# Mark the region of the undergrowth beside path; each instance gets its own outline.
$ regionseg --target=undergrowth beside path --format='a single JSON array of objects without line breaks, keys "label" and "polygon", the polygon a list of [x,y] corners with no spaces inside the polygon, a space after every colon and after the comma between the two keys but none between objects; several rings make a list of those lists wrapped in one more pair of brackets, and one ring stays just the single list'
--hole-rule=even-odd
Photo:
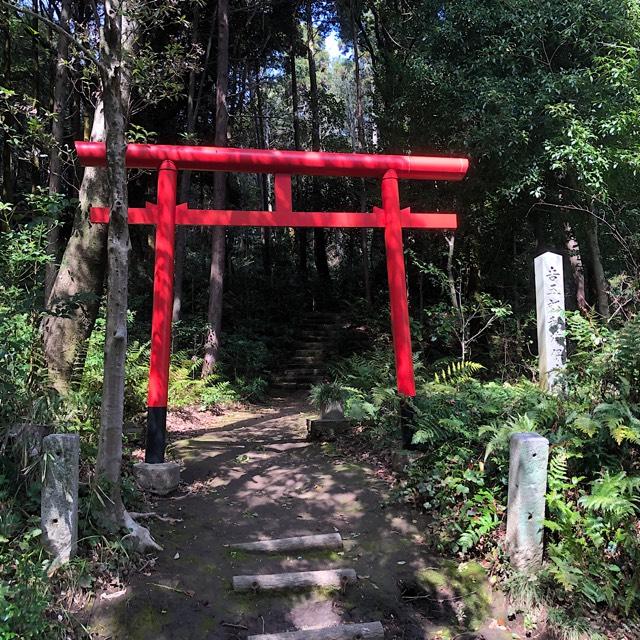
[{"label": "undergrowth beside path", "polygon": [[[640,376],[640,320],[638,316],[617,330],[576,314],[567,315],[572,351],[563,380],[564,392],[556,395],[544,393],[535,383],[523,378],[506,382],[487,379],[489,373],[477,364],[417,366],[418,394],[403,411],[412,418],[400,424],[402,400],[393,389],[392,353],[383,345],[370,353],[350,357],[335,365],[335,380],[344,389],[347,414],[359,423],[358,435],[350,444],[356,451],[388,459],[388,452],[399,447],[402,431],[409,431],[412,447],[425,453],[407,467],[405,476],[394,485],[396,498],[430,514],[424,533],[435,552],[483,560],[495,582],[510,595],[513,613],[532,634],[546,630],[563,638],[638,637],[640,602]],[[544,565],[537,574],[527,578],[511,572],[503,547],[506,518],[509,437],[514,433],[536,431],[550,440]]]}]

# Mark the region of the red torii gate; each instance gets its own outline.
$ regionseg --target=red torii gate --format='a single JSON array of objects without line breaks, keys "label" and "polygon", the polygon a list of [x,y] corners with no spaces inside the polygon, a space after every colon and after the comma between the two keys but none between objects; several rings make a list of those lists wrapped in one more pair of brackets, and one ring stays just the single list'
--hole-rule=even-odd
[{"label": "red torii gate", "polygon": [[[468,170],[468,160],[464,158],[358,154],[265,150],[194,146],[129,144],[126,151],[126,165],[130,168],[156,169],[158,173],[157,204],[147,203],[144,208],[129,208],[128,223],[156,225],[151,350],[148,396],[146,463],[164,462],[173,297],[175,237],[175,225],[294,227],[384,228],[392,329],[398,390],[405,396],[415,395],[402,232],[403,228],[437,230],[456,229],[456,214],[450,212],[416,213],[400,208],[398,179],[437,180],[462,180]],[[176,202],[178,170],[270,173],[275,175],[275,211],[197,210]],[[291,178],[293,174],[381,178],[382,208],[374,207],[372,213],[338,212],[293,212]],[[106,151],[104,143],[76,142],[76,150],[82,166],[106,166]],[[109,223],[109,208],[91,208],[91,222]]]}]

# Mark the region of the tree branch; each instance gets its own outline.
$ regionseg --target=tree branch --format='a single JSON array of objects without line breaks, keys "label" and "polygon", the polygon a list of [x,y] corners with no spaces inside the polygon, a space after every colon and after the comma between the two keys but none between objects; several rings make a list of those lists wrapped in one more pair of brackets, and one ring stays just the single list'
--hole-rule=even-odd
[{"label": "tree branch", "polygon": [[41,14],[24,7],[20,7],[10,3],[6,0],[0,0],[0,5],[16,12],[28,15],[37,19],[50,27],[62,36],[68,39],[71,43],[85,54],[102,72],[106,69],[103,65],[91,50],[80,42],[69,32],[53,21]]}]

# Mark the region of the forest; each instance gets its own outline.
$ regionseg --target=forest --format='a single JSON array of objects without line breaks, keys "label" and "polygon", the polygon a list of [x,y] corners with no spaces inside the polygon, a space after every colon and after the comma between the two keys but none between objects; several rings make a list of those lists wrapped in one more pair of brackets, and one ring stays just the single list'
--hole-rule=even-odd
[{"label": "forest", "polygon": [[[640,2],[636,0],[140,0],[0,0],[0,640],[43,638],[104,638],[90,631],[86,616],[91,598],[117,575],[123,582],[146,569],[148,552],[159,554],[154,520],[140,521],[145,499],[131,475],[145,439],[156,242],[154,225],[128,224],[128,210],[158,199],[156,171],[125,167],[125,146],[136,143],[469,158],[469,170],[463,182],[400,180],[400,202],[415,211],[458,212],[456,231],[404,230],[404,249],[417,396],[408,399],[396,391],[384,233],[381,229],[176,226],[168,410],[217,416],[248,406],[269,406],[276,393],[298,393],[319,406],[325,398],[339,400],[356,429],[336,450],[384,467],[400,442],[423,454],[389,482],[394,504],[427,516],[421,531],[436,556],[481,564],[492,588],[505,596],[522,638],[640,638]],[[512,570],[504,548],[510,436],[533,431],[550,440],[542,566],[534,576]],[[45,458],[36,442],[49,432],[80,435],[79,544],[76,558],[54,571],[41,541],[40,499]],[[563,256],[567,353],[560,392],[550,393],[539,385],[534,259],[547,251]],[[274,210],[274,175],[186,170],[179,174],[177,201],[195,209]],[[293,211],[370,211],[381,206],[380,180],[371,178],[292,176]],[[285,370],[311,317],[331,315],[342,327],[318,374],[297,384]],[[107,167],[82,167],[75,152],[74,141],[105,142]],[[110,224],[91,223],[90,207],[110,207]],[[422,635],[448,640],[470,630],[460,623],[450,635]]]}]

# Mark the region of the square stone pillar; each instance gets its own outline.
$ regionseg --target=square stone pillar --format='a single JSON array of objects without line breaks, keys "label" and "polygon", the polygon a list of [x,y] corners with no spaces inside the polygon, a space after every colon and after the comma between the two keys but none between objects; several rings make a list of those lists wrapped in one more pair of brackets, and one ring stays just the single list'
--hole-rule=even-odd
[{"label": "square stone pillar", "polygon": [[74,434],[53,434],[43,438],[44,476],[41,499],[41,525],[44,545],[54,557],[54,564],[58,566],[69,561],[77,553],[78,521],[79,455],[80,449],[79,436]]},{"label": "square stone pillar", "polygon": [[517,569],[526,573],[534,571],[541,565],[543,553],[543,540],[549,443],[547,439],[535,433],[527,432],[512,434],[510,441],[510,452],[506,544],[512,565]]},{"label": "square stone pillar", "polygon": [[558,376],[564,367],[566,358],[565,321],[564,317],[565,307],[563,269],[562,256],[551,252],[547,252],[534,259],[536,293],[536,308],[540,382],[543,387],[550,391],[558,390]]}]

